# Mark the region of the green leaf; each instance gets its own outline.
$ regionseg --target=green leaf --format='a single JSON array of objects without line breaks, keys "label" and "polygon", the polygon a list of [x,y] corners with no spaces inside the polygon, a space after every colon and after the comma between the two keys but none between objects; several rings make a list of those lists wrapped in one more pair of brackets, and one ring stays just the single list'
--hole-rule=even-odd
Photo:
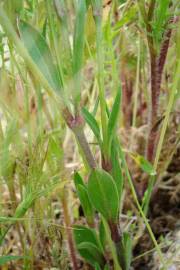
[{"label": "green leaf", "polygon": [[121,265],[122,265],[124,270],[129,270],[130,268],[132,257],[132,240],[129,233],[128,232],[124,232],[122,238],[121,246],[120,251],[120,257]]},{"label": "green leaf", "polygon": [[110,270],[109,266],[106,264],[104,268],[104,270]]},{"label": "green leaf", "polygon": [[106,242],[107,242],[105,229],[103,223],[101,219],[99,226],[99,238],[102,246],[105,250]]},{"label": "green leaf", "polygon": [[84,242],[89,242],[96,246],[98,249],[102,250],[102,248],[96,232],[95,229],[90,228],[80,225],[75,225],[73,229],[74,237],[77,247],[78,245]]},{"label": "green leaf", "polygon": [[16,260],[24,259],[26,257],[20,256],[6,255],[8,256],[1,256],[0,259],[0,266],[2,266],[11,261]]},{"label": "green leaf", "polygon": [[80,244],[79,244],[77,248],[81,256],[93,266],[97,265],[97,262],[100,266],[104,266],[105,262],[105,260],[102,254],[97,247],[93,244],[89,242],[84,242]]},{"label": "green leaf", "polygon": [[126,24],[134,20],[138,10],[137,5],[133,5],[132,7],[128,9],[121,19],[117,22],[115,24],[113,28],[114,32],[115,30],[117,35],[119,33],[119,29]]},{"label": "green leaf", "polygon": [[49,48],[44,38],[36,29],[26,22],[22,21],[19,24],[19,26],[20,36],[29,54],[32,58],[34,62],[38,67],[41,72],[47,80],[52,88],[54,90],[59,93],[62,87],[62,81],[58,72],[58,70],[54,63],[53,64],[53,59]]},{"label": "green leaf", "polygon": [[159,0],[157,4],[159,4],[158,5],[155,10],[155,17],[156,17],[153,23],[153,30],[156,40],[158,41],[161,37],[163,30],[164,23],[165,23],[169,14],[168,13],[168,8],[171,1],[169,0]]},{"label": "green leaf", "polygon": [[81,88],[81,72],[83,60],[84,51],[85,35],[85,31],[86,11],[86,1],[82,0],[77,1],[77,7],[75,25],[74,35],[73,48],[73,68],[74,84],[75,82],[73,95],[75,103],[79,102],[80,98]]},{"label": "green leaf", "polygon": [[119,198],[117,188],[111,175],[106,172],[103,170],[97,169],[93,169],[89,177],[88,184],[88,192],[90,200],[95,208],[97,210],[109,221],[114,221],[116,222],[118,218],[119,208]]},{"label": "green leaf", "polygon": [[112,239],[110,229],[108,223],[104,217],[102,215],[101,218],[105,231],[108,245],[109,245],[109,250],[111,253],[114,264],[114,269],[118,270],[122,270],[122,269],[119,264],[118,257],[117,253],[118,251],[115,245],[115,244]]},{"label": "green leaf", "polygon": [[90,202],[88,194],[87,189],[85,186],[81,185],[78,184],[76,187],[78,195],[79,198],[83,209],[84,214],[87,220],[88,224],[93,224],[94,218],[94,212],[91,202]]},{"label": "green leaf", "polygon": [[85,108],[82,108],[82,113],[84,118],[86,122],[89,126],[93,132],[96,138],[100,145],[102,144],[101,136],[100,133],[100,129],[96,120],[92,114]]},{"label": "green leaf", "polygon": [[156,175],[156,171],[154,170],[153,165],[142,156],[138,154],[132,153],[130,153],[130,155],[134,160],[136,163],[143,171],[152,176],[155,175]]},{"label": "green leaf", "polygon": [[111,147],[111,143],[113,138],[115,134],[115,130],[117,125],[120,109],[121,101],[121,88],[118,88],[117,94],[113,105],[112,110],[109,117],[108,124],[108,128],[107,126],[108,132],[108,142],[109,148]]},{"label": "green leaf", "polygon": [[12,151],[10,151],[10,145],[14,143],[15,141],[18,146],[19,152],[20,150],[20,148],[18,144],[18,136],[17,138],[18,130],[18,125],[16,119],[12,119],[11,121],[9,120],[7,124],[6,132],[5,133],[4,140],[2,140],[1,145],[0,162],[0,175],[1,175],[6,179],[11,178],[14,170],[15,163],[15,159],[12,154]]},{"label": "green leaf", "polygon": [[112,172],[113,178],[116,184],[120,200],[121,198],[121,197],[123,189],[123,180],[122,169],[120,164],[118,152],[117,145],[118,141],[117,143],[116,140],[113,140],[112,145],[111,155],[112,167]]},{"label": "green leaf", "polygon": [[95,270],[101,270],[101,268],[98,263],[96,263],[94,264]]},{"label": "green leaf", "polygon": [[76,187],[77,190],[77,185],[80,185],[85,186],[84,182],[81,176],[78,172],[75,172],[74,175],[74,183]]},{"label": "green leaf", "polygon": [[96,232],[94,229],[88,228],[84,226],[79,225],[75,225],[73,230],[75,242],[78,250],[81,256],[92,265],[93,265],[93,267],[96,262],[101,265],[104,265],[103,249],[99,240]]}]

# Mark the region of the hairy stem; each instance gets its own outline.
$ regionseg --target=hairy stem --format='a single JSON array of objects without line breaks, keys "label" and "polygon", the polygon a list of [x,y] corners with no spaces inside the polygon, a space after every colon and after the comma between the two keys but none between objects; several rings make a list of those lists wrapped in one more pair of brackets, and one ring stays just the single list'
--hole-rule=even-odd
[{"label": "hairy stem", "polygon": [[92,169],[96,168],[96,162],[94,158],[88,143],[83,130],[84,119],[79,115],[74,117],[66,107],[63,111],[63,115],[67,125],[71,129],[75,136],[75,137],[83,152],[83,154],[87,162],[88,166]]},{"label": "hairy stem", "polygon": [[[155,56],[150,49],[151,72],[151,106],[149,118],[149,128],[150,128],[147,141],[146,156],[149,161],[152,162],[154,161],[154,153],[158,136],[158,128],[156,129],[153,128],[158,118],[159,103],[159,99],[161,87],[162,77],[165,64],[167,56],[172,31],[171,27],[165,32],[162,44],[160,50],[159,56]],[[169,24],[173,22],[174,20],[172,17],[169,21]]]}]

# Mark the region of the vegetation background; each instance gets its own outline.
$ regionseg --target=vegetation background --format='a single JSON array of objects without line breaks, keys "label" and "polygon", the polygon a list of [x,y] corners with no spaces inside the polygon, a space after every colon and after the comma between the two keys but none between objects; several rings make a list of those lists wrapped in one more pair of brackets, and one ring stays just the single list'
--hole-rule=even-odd
[{"label": "vegetation background", "polygon": [[28,270],[49,269],[105,269],[125,270],[134,269],[165,269],[174,270],[180,268],[180,234],[179,230],[180,206],[180,22],[180,0],[13,0],[0,0],[0,269],[24,269]]}]

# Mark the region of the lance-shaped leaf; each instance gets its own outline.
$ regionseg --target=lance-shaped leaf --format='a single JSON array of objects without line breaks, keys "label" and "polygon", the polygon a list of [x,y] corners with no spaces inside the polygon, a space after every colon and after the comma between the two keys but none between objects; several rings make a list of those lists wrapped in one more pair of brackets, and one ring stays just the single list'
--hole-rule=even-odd
[{"label": "lance-shaped leaf", "polygon": [[82,108],[82,113],[84,118],[86,122],[89,126],[93,132],[99,144],[101,145],[102,143],[100,132],[100,129],[98,124],[96,120],[92,114],[85,108]]},{"label": "lance-shaped leaf", "polygon": [[19,25],[20,36],[29,54],[41,72],[47,80],[49,84],[55,91],[59,93],[62,88],[62,81],[60,75],[56,66],[53,61],[53,58],[47,43],[43,36],[33,27],[29,24],[27,22],[21,21]]},{"label": "lance-shaped leaf", "polygon": [[109,117],[108,126],[108,142],[109,148],[111,147],[111,143],[113,138],[115,134],[115,131],[117,124],[119,116],[121,100],[121,88],[118,88],[117,94],[113,105],[112,110]]},{"label": "lance-shaped leaf", "polygon": [[111,221],[116,222],[118,218],[119,206],[119,198],[117,188],[112,176],[103,170],[97,169],[93,169],[89,177],[88,186],[88,192],[90,200],[95,208],[97,210],[109,221]]},{"label": "lance-shaped leaf", "polygon": [[85,186],[85,184],[81,176],[78,172],[75,172],[74,175],[74,183],[77,189],[77,185],[80,185]]},{"label": "lance-shaped leaf", "polygon": [[73,70],[74,82],[75,84],[73,93],[74,101],[77,105],[80,99],[81,77],[81,71],[82,67],[84,50],[85,36],[85,31],[86,11],[86,1],[82,0],[77,1],[77,7],[75,25],[74,35],[73,48]]},{"label": "lance-shaped leaf", "polygon": [[122,169],[120,164],[118,151],[117,146],[118,143],[117,140],[114,139],[112,142],[111,158],[112,162],[112,172],[113,178],[116,184],[119,196],[119,198],[121,198],[123,187],[123,180]]}]

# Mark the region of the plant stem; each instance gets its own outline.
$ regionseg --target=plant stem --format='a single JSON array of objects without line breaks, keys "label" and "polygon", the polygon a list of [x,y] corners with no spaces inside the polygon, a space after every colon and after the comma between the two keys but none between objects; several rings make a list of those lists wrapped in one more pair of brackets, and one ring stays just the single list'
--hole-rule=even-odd
[{"label": "plant stem", "polygon": [[67,198],[66,190],[64,190],[64,194],[63,194],[61,202],[62,202],[63,211],[64,217],[64,221],[66,229],[67,238],[69,247],[70,253],[71,258],[73,267],[74,270],[78,270],[78,265],[76,256],[76,252],[75,250],[73,238],[71,226],[71,222],[68,209]]},{"label": "plant stem", "polygon": [[109,222],[109,228],[110,226],[112,241],[113,239],[114,243],[119,243],[121,241],[121,237],[118,225],[119,224],[115,223]]},{"label": "plant stem", "polygon": [[[179,80],[180,66],[180,59],[177,66],[175,75],[172,89],[170,93],[169,102],[167,106],[167,111],[166,109],[165,117],[161,131],[156,153],[154,164],[154,170],[156,170],[158,166],[158,163],[160,156],[166,131],[169,121],[170,114],[173,106],[174,100],[176,93],[177,85]],[[144,205],[144,211],[145,215],[147,214],[150,200],[151,198],[151,196],[155,182],[156,178],[155,176],[152,176],[150,179],[148,187],[148,191],[146,199]]]},{"label": "plant stem", "polygon": [[95,166],[97,166],[94,158],[91,151],[85,135],[83,129],[84,128],[80,128],[76,127],[78,128],[73,128],[72,131],[73,131],[78,142],[81,148],[82,149],[85,156],[87,162],[90,168],[93,169],[97,167]]},{"label": "plant stem", "polygon": [[136,76],[135,94],[134,98],[134,102],[133,115],[132,126],[135,127],[136,125],[137,108],[138,104],[139,87],[139,83],[140,69],[140,64],[141,48],[141,44],[140,37],[139,35],[138,51],[137,67]]},{"label": "plant stem", "polygon": [[112,258],[114,262],[114,269],[117,270],[122,270],[121,265],[120,267],[119,263],[116,250],[116,245],[112,240],[112,233],[110,233],[108,224],[107,223],[103,216],[101,218],[105,229],[107,240],[107,241],[109,245],[112,256]]},{"label": "plant stem", "polygon": [[[157,55],[153,53],[153,49],[152,51],[149,43],[150,56],[151,66],[151,108],[149,118],[149,128],[150,128],[148,137],[147,141],[146,156],[149,161],[152,162],[154,161],[154,152],[156,145],[158,133],[158,129],[153,129],[153,127],[157,121],[158,117],[159,105],[159,99],[161,87],[162,76],[165,63],[169,46],[171,36],[172,32],[171,28],[165,32],[163,41],[160,49],[160,53],[158,57],[157,56]],[[174,21],[174,17],[169,20],[169,23],[172,23]],[[152,35],[152,30],[151,33]]]},{"label": "plant stem", "polygon": [[[106,107],[106,103],[104,87],[104,52],[102,40],[102,4],[95,4],[94,9],[94,15],[96,26],[96,39],[97,55],[98,75],[99,92],[99,96],[101,111],[101,119],[103,138],[103,149],[105,157],[106,158],[108,152],[107,137],[107,122]],[[100,2],[102,1],[98,1],[96,2]]]},{"label": "plant stem", "polygon": [[144,213],[138,200],[138,198],[132,181],[127,164],[127,163],[125,159],[124,154],[122,150],[120,145],[119,144],[119,149],[120,157],[122,161],[128,181],[129,185],[130,186],[133,197],[139,211],[143,219],[150,236],[155,246],[160,259],[162,264],[165,270],[167,268],[165,264],[163,256],[160,248],[157,242],[150,225]]},{"label": "plant stem", "polygon": [[66,123],[73,132],[82,150],[86,160],[90,168],[93,169],[97,167],[96,162],[93,156],[90,148],[84,133],[83,128],[84,121],[82,117],[80,116],[75,116],[75,117],[71,114],[67,108],[66,107],[63,111],[63,115],[66,122]]}]

